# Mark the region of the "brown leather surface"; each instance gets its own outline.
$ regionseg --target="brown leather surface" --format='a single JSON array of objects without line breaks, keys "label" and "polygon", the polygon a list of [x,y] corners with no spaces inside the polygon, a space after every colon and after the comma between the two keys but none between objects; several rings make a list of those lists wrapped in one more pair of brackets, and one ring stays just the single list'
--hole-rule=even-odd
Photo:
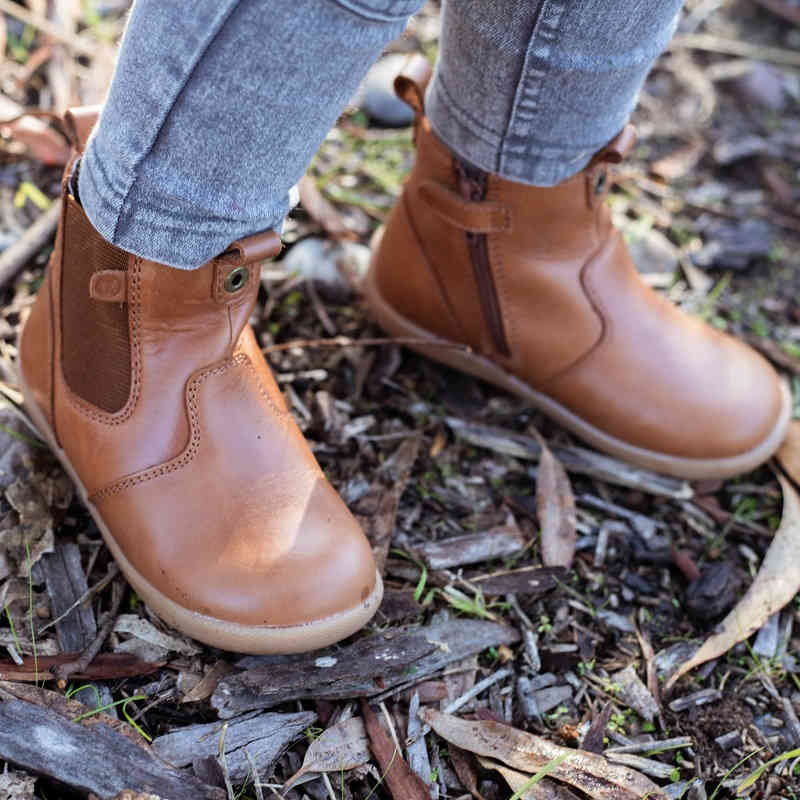
[{"label": "brown leather surface", "polygon": [[79,152],[83,151],[93,128],[96,123],[100,113],[101,106],[99,105],[69,108],[64,116],[65,125],[73,141],[73,144]]},{"label": "brown leather surface", "polygon": [[[397,210],[390,216],[381,246],[373,258],[373,279],[382,299],[405,318],[435,334],[467,344],[540,393],[545,394],[592,426],[636,448],[683,458],[720,459],[751,451],[777,429],[782,407],[781,387],[773,369],[761,356],[739,342],[680,312],[642,283],[615,228],[604,200],[610,186],[609,169],[623,158],[635,140],[630,126],[598,153],[584,171],[555,187],[532,187],[488,174],[484,200],[457,202],[451,154],[418,113],[416,126],[418,155]],[[510,353],[505,357],[486,333],[487,302],[482,309],[473,272],[475,265],[464,243],[467,230],[486,235],[491,285],[499,302],[502,328]],[[501,212],[508,224],[497,230]]]},{"label": "brown leather surface", "polygon": [[[161,594],[186,609],[239,625],[304,625],[358,607],[377,586],[372,551],[356,522],[325,478],[291,416],[247,322],[257,297],[261,259],[277,254],[281,240],[271,231],[235,243],[223,255],[194,271],[178,270],[125,254],[124,266],[88,222],[77,202],[65,193],[66,209],[44,283],[22,334],[21,367],[36,406],[45,414],[60,445],[114,539],[134,569]],[[97,323],[96,307],[121,311],[128,332],[129,356],[111,364],[109,352],[98,358],[107,329]],[[123,363],[129,388],[121,406],[112,412],[97,404],[91,389],[116,380]],[[124,303],[89,297],[92,276],[101,274],[125,281]],[[62,367],[78,354],[89,359],[80,394]],[[95,278],[95,291],[103,294],[102,280]],[[235,271],[240,283],[225,280]]]},{"label": "brown leather surface", "polygon": [[[242,354],[197,374],[188,388],[193,430],[190,444],[172,465],[168,464],[109,487],[92,498],[136,568],[146,576],[156,576],[162,591],[178,603],[215,617],[245,624],[291,625],[325,617],[360,604],[372,590],[376,578],[371,551],[360,529],[320,471],[293,420],[275,406],[261,386],[249,360]],[[176,503],[175,498],[186,494],[186,486],[192,487],[192,502]]]},{"label": "brown leather surface", "polygon": [[[541,387],[545,393],[558,397],[571,408],[579,409],[584,418],[619,438],[642,443],[661,452],[695,458],[728,457],[748,451],[765,439],[775,426],[781,407],[781,393],[773,369],[760,355],[736,339],[716,331],[698,319],[687,316],[640,281],[620,235],[615,231],[601,252],[587,266],[585,276],[586,291],[606,322],[602,340],[576,365]],[[619,297],[627,299],[621,307]]]},{"label": "brown leather surface", "polygon": [[[417,127],[417,164],[408,179],[398,207],[403,204],[403,212],[393,211],[385,231],[381,251],[400,263],[400,268],[380,268],[377,278],[382,292],[388,301],[407,317],[441,336],[462,342],[481,352],[490,347],[491,336],[482,316],[481,304],[475,279],[469,271],[468,247],[463,228],[445,223],[440,215],[432,213],[429,202],[420,202],[419,197],[421,186],[437,182],[448,192],[458,194],[457,178],[452,155],[446,150],[423,120]],[[433,297],[424,284],[438,287]],[[438,308],[448,309],[448,314],[435,313]],[[404,240],[410,249],[400,249]],[[424,277],[418,273],[426,269],[429,274]],[[395,228],[408,226],[402,233]]]}]

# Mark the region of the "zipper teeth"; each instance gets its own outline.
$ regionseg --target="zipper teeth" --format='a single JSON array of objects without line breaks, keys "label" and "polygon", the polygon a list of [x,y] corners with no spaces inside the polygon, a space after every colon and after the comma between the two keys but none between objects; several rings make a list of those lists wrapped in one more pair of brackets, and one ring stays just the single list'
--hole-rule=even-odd
[{"label": "zipper teeth", "polygon": [[[504,328],[498,295],[491,271],[488,249],[488,242],[486,234],[466,232],[466,240],[483,314],[495,348],[501,355],[510,356],[510,350]],[[474,202],[484,201],[487,191],[488,177],[487,173],[463,163],[455,158],[454,164],[460,190],[464,199]]]}]

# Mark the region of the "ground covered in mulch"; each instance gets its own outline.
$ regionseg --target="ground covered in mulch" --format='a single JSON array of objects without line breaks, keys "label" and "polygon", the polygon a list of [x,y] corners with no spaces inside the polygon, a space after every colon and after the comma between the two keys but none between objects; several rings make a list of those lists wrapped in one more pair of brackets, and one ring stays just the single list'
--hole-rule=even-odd
[{"label": "ground covered in mulch", "polygon": [[[263,269],[261,295],[252,322],[291,409],[327,475],[363,524],[384,567],[387,599],[363,632],[322,653],[293,657],[242,657],[200,646],[164,626],[125,585],[69,482],[20,414],[15,369],[16,335],[35,294],[50,247],[43,248],[4,289],[0,323],[0,671],[0,752],[0,798],[112,796],[124,788],[172,797],[405,798],[509,798],[520,781],[494,768],[500,760],[528,778],[545,765],[558,780],[560,751],[547,751],[543,742],[604,755],[591,782],[533,783],[514,796],[632,798],[613,778],[620,763],[647,776],[670,797],[800,798],[800,637],[797,599],[757,623],[758,632],[664,688],[752,584],[781,520],[800,531],[771,464],[735,480],[688,483],[645,473],[583,450],[580,442],[519,400],[390,343],[369,319],[357,291],[372,234],[389,211],[413,158],[410,128],[380,128],[354,104],[323,144],[285,233],[286,252]],[[646,281],[683,307],[758,347],[800,388],[800,5],[790,0],[711,2],[688,2],[676,42],[655,66],[634,117],[640,137],[609,200]],[[72,41],[102,41],[106,80],[124,4],[107,3],[98,15],[77,17],[61,41],[7,14],[1,92],[18,105],[95,101],[104,86]],[[11,132],[0,165],[0,246],[13,244],[58,194],[60,169],[41,162],[52,141],[20,138]],[[543,566],[536,482],[545,469],[539,434],[568,474],[576,505],[577,551],[570,569]],[[439,10],[430,4],[390,51],[436,53]],[[535,734],[536,758],[514,764],[514,734],[506,726]],[[101,633],[108,633],[96,658],[57,675]],[[69,66],[66,79],[55,79],[52,64]],[[34,23],[48,10],[31,2]]]}]

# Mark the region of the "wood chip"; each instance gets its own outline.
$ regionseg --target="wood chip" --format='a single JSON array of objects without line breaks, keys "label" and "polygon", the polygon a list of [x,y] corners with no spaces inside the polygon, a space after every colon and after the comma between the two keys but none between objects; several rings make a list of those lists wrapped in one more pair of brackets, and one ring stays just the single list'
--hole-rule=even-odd
[{"label": "wood chip", "polygon": [[620,687],[620,699],[623,703],[649,722],[653,722],[659,712],[659,706],[648,689],[640,679],[633,664],[612,675],[611,679],[614,684]]},{"label": "wood chip", "polygon": [[438,541],[429,541],[415,548],[415,553],[423,559],[431,569],[437,570],[483,562],[516,554],[525,547],[527,543],[513,516],[509,514],[505,524],[479,533],[453,537]]},{"label": "wood chip", "polygon": [[[41,563],[52,608],[53,617],[59,617],[89,590],[81,564],[80,550],[74,542],[58,541],[55,546],[55,552],[44,556]],[[91,604],[75,607],[55,626],[60,647],[63,652],[83,651],[93,641],[97,633],[97,626]]]},{"label": "wood chip", "polygon": [[395,520],[400,498],[404,491],[420,449],[421,439],[419,435],[411,434],[382,465],[367,495],[359,502],[362,506],[370,497],[374,498],[377,507],[374,514],[356,516],[362,526],[372,547],[378,570],[383,572],[395,526]]},{"label": "wood chip", "polygon": [[526,567],[514,570],[501,571],[490,574],[469,578],[470,582],[477,587],[487,596],[506,594],[529,595],[536,595],[543,594],[555,588],[558,582],[566,579],[567,570],[562,567]]},{"label": "wood chip", "polygon": [[[688,482],[656,474],[585,448],[552,446],[551,451],[568,472],[588,475],[614,485],[620,485],[641,490],[650,494],[689,500],[694,494]],[[457,437],[477,446],[525,460],[538,461],[542,450],[535,438],[499,428],[461,420],[453,417],[446,417],[445,421]]]},{"label": "wood chip", "polygon": [[256,764],[259,774],[266,778],[270,776],[275,763],[285,750],[302,732],[316,721],[317,715],[312,711],[287,714],[269,713],[245,716],[224,722],[185,726],[155,739],[152,744],[153,750],[166,762],[176,767],[186,767],[196,759],[212,757],[219,759],[219,749],[223,725],[227,725],[224,738],[224,756],[230,778],[235,782],[244,782],[250,771],[250,758]]},{"label": "wood chip", "polygon": [[[374,634],[345,647],[336,647],[306,655],[288,664],[274,664],[250,669],[223,679],[212,696],[211,703],[221,717],[228,718],[249,709],[264,708],[298,698],[317,698],[340,699],[358,696],[373,696],[407,682],[410,675],[421,681],[448,664],[490,647],[517,642],[520,634],[508,626],[476,620],[455,619],[420,627],[408,627]],[[319,666],[320,659],[332,659],[323,667]]]},{"label": "wood chip", "polygon": [[161,761],[127,725],[133,736],[124,734],[116,727],[122,724],[103,714],[78,722],[72,721],[76,715],[86,708],[77,703],[65,703],[63,697],[55,693],[2,682],[0,686],[0,760],[10,761],[34,773],[45,775],[85,793],[93,792],[101,797],[113,797],[124,790],[150,791],[170,800],[224,800],[224,791],[209,786]]}]

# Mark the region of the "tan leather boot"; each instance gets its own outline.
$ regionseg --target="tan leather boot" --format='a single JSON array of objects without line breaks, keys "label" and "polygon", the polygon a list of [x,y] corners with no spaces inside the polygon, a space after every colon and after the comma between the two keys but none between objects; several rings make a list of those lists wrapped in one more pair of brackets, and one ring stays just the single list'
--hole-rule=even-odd
[{"label": "tan leather boot", "polygon": [[[791,394],[768,363],[745,345],[680,312],[641,282],[604,201],[610,185],[610,166],[622,160],[634,141],[633,129],[627,126],[580,174],[552,188],[539,188],[512,182],[463,164],[434,134],[424,114],[423,99],[427,75],[418,61],[396,83],[398,94],[416,108],[417,161],[375,251],[364,288],[370,309],[379,324],[392,335],[430,341],[414,350],[516,393],[597,448],[644,467],[687,478],[725,477],[750,470],[768,458],[782,442],[791,413]],[[470,346],[468,353],[451,347],[452,342]]]},{"label": "tan leather boot", "polygon": [[[235,242],[226,252],[196,271],[182,271],[135,257],[106,242],[94,229],[67,187],[70,165],[65,172],[62,214],[54,251],[44,281],[22,335],[20,347],[21,380],[29,412],[67,469],[130,584],[154,611],[173,626],[210,645],[241,652],[299,652],[327,645],[360,629],[376,611],[383,591],[368,542],[347,508],[325,478],[291,416],[247,322],[258,292],[261,261],[280,252],[280,238],[270,231]],[[70,122],[86,134],[93,120],[75,110]]]}]

